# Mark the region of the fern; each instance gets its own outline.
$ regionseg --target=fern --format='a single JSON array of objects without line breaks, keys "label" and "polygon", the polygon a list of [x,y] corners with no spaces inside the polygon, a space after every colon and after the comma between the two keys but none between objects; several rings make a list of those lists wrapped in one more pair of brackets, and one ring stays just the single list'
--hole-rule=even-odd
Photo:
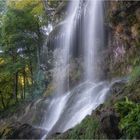
[{"label": "fern", "polygon": [[116,106],[116,110],[117,110],[119,114],[120,112],[121,119],[119,125],[119,126],[122,131],[123,135],[127,138],[140,138],[140,133],[139,135],[140,129],[140,104],[133,103],[132,101],[129,101],[127,97],[126,97],[125,101],[121,101],[119,102],[114,106]]}]

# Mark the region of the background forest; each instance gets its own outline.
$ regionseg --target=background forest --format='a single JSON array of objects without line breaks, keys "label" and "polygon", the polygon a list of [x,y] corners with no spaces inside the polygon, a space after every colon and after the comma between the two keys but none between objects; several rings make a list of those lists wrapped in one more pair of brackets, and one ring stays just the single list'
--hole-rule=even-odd
[{"label": "background forest", "polygon": [[[45,12],[44,2],[39,0],[1,0],[0,3],[0,60],[0,111],[7,110],[10,106],[15,105],[25,100],[32,99],[42,94],[44,89],[43,74],[40,68],[40,54],[41,48],[43,44],[43,39],[45,36],[44,29],[48,22],[49,18]],[[56,2],[54,1],[50,2],[50,6],[54,6],[55,8]]]}]

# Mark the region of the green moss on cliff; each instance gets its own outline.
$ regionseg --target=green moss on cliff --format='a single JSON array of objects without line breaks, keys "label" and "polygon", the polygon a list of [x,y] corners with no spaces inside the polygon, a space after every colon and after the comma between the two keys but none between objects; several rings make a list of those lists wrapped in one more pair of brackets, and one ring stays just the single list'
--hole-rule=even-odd
[{"label": "green moss on cliff", "polygon": [[87,116],[82,122],[73,129],[59,136],[56,137],[62,139],[97,139],[106,138],[100,133],[99,120],[97,118],[93,118],[93,116]]}]

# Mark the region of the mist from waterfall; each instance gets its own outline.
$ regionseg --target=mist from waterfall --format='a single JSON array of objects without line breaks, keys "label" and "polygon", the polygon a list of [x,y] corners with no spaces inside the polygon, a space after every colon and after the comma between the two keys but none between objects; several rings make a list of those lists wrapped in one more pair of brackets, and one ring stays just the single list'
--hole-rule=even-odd
[{"label": "mist from waterfall", "polygon": [[[54,60],[53,82],[55,89],[54,95],[49,104],[45,115],[44,116],[44,120],[41,126],[42,128],[47,130],[47,137],[57,132],[64,132],[73,127],[79,123],[99,105],[104,102],[105,99],[110,87],[108,82],[96,82],[95,78],[98,79],[96,68],[96,62],[98,58],[98,53],[99,49],[103,44],[103,12],[102,5],[103,1],[97,0],[70,0],[69,5],[67,12],[66,18],[63,22],[64,24],[61,29],[61,37],[56,39],[55,44],[56,48],[54,52]],[[71,56],[73,51],[74,47],[79,47],[83,50],[84,70],[84,80],[81,80],[81,83],[71,90],[69,90],[69,68]],[[74,36],[77,30],[82,33],[80,42],[81,46],[72,46],[74,43]]]}]

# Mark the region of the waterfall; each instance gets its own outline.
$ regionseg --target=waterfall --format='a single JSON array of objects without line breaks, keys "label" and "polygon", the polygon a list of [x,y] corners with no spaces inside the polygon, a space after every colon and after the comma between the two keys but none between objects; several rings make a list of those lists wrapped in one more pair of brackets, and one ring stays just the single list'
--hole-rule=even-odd
[{"label": "waterfall", "polygon": [[[57,132],[64,132],[73,127],[79,123],[99,105],[103,103],[109,90],[110,84],[104,81],[97,82],[96,79],[98,79],[96,67],[97,63],[99,49],[103,46],[103,18],[102,1],[98,0],[70,0],[68,9],[66,17],[61,28],[61,38],[56,38],[55,44],[54,59],[54,64],[53,81],[55,89],[54,95],[50,101],[45,115],[44,116],[44,120],[41,126],[42,128],[47,130],[47,137]],[[81,83],[71,90],[69,87],[69,67],[70,63],[69,62],[71,58],[74,47],[78,47],[83,50],[84,70],[84,80],[81,80]],[[79,46],[75,45],[73,48],[75,34],[79,34],[80,38],[77,42],[78,42]]]},{"label": "waterfall", "polygon": [[54,82],[55,92],[60,95],[61,94],[65,92],[69,87],[69,66],[70,52],[70,48],[72,40],[72,36],[74,33],[76,26],[78,9],[79,7],[80,0],[76,0],[74,3],[74,1],[70,1],[68,9],[67,16],[64,22],[66,22],[62,28],[60,32],[65,33],[65,36],[64,36],[60,39],[57,40],[55,45],[57,46],[56,52],[54,54],[55,63],[54,66],[54,72],[53,76]]},{"label": "waterfall", "polygon": [[70,1],[66,17],[64,21],[66,23],[62,27],[60,32],[65,33],[65,37],[64,35],[61,39],[57,39],[55,43],[55,44],[57,47],[54,53],[54,67],[53,78],[53,82],[55,89],[55,95],[50,104],[48,109],[49,115],[47,115],[45,119],[43,124],[43,128],[47,129],[49,132],[58,120],[66,104],[66,102],[68,98],[68,94],[64,94],[69,85],[69,64],[70,54],[70,50],[72,39],[72,35],[74,34],[76,26],[78,9],[79,9],[80,0],[76,0],[78,1]]},{"label": "waterfall", "polygon": [[90,0],[85,2],[87,2],[87,5],[85,9],[86,15],[85,13],[84,17],[83,38],[84,52],[85,72],[85,80],[87,80],[95,82],[95,81],[98,77],[96,75],[96,63],[98,60],[98,50],[103,44],[103,32],[104,34],[103,27],[103,12],[102,1],[100,0]]}]

